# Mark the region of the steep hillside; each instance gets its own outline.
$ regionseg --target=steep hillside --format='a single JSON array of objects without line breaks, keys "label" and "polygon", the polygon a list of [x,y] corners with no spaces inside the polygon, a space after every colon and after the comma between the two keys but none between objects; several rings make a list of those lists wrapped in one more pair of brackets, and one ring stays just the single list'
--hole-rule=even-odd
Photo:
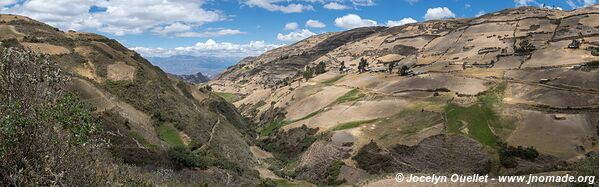
[{"label": "steep hillside", "polygon": [[[247,58],[209,83],[215,91],[236,95],[240,98],[234,103],[247,117],[252,118],[261,134],[261,147],[282,161],[283,174],[319,183],[326,182],[327,166],[341,168],[334,181],[344,179],[346,183],[357,184],[370,178],[399,171],[427,173],[447,172],[505,174],[524,174],[565,169],[572,163],[599,150],[599,82],[599,5],[570,11],[565,11],[527,7],[509,9],[471,19],[436,20],[388,28],[381,27],[361,28],[338,33],[329,33],[312,37],[292,45],[270,51],[258,57]],[[511,153],[519,146],[528,149],[534,158]],[[290,136],[301,142],[289,142]],[[326,73],[318,72],[324,64]],[[288,155],[299,155],[286,161]]]},{"label": "steep hillside", "polygon": [[20,47],[39,53],[46,54],[72,76],[68,86],[71,91],[77,93],[84,101],[95,108],[94,114],[99,120],[111,144],[110,150],[112,155],[123,162],[137,166],[143,171],[154,177],[157,184],[172,185],[189,185],[193,186],[204,183],[220,186],[231,185],[245,186],[259,182],[259,173],[254,169],[257,165],[257,160],[251,155],[248,136],[251,132],[249,123],[236,111],[235,107],[208,90],[195,89],[183,81],[169,78],[166,73],[151,64],[137,53],[126,48],[116,41],[96,34],[73,32],[62,32],[55,28],[28,18],[14,15],[0,15],[0,23],[2,47]]},{"label": "steep hillside", "polygon": [[172,74],[170,75],[180,80],[182,80],[192,84],[195,84],[207,82],[211,79],[207,77],[200,72],[199,72],[195,74],[185,75],[174,75]]}]

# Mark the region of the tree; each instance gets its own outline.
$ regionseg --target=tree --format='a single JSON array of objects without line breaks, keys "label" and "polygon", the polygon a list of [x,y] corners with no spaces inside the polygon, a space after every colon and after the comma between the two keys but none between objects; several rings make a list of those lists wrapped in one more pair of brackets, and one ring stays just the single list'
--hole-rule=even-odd
[{"label": "tree", "polygon": [[368,61],[366,59],[362,58],[361,57],[358,67],[359,72],[361,73],[365,72],[367,67],[368,67]]},{"label": "tree", "polygon": [[400,72],[399,70],[400,76],[407,76],[409,74],[408,70],[409,72],[409,68],[407,66],[403,65],[400,70]]},{"label": "tree", "polygon": [[317,75],[321,74],[326,72],[326,67],[325,63],[321,61],[321,63],[320,61],[318,65],[317,63],[317,65],[314,69],[314,73]]},{"label": "tree", "polygon": [[390,62],[388,65],[388,69],[389,73],[393,73],[392,72],[395,66],[395,62]]},{"label": "tree", "polygon": [[535,50],[536,50],[536,48],[533,44],[529,42],[530,41],[526,39],[522,41],[521,41],[517,47],[515,48],[515,52],[519,54],[528,54]]},{"label": "tree", "polygon": [[314,74],[314,72],[312,68],[308,66],[307,66],[305,71],[302,73],[303,77],[306,81],[312,78]]}]

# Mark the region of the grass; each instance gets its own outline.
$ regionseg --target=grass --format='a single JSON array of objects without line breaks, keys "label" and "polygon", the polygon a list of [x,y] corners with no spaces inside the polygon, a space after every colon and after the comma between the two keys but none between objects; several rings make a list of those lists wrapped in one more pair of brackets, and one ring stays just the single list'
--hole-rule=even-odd
[{"label": "grass", "polygon": [[454,104],[449,104],[446,108],[447,129],[449,133],[463,134],[462,129],[468,128],[467,135],[485,145],[495,147],[497,143],[497,135],[490,129],[492,128],[497,131],[510,126],[509,121],[502,119],[495,111],[501,102],[503,93],[506,87],[505,83],[499,85],[480,96],[479,97],[479,103],[468,107],[465,107]]},{"label": "grass", "polygon": [[335,103],[342,103],[354,101],[359,99],[366,95],[362,93],[357,89],[353,89],[342,96],[336,99]]},{"label": "grass", "polygon": [[177,147],[178,146],[184,147],[185,145],[180,136],[179,135],[178,130],[176,129],[170,125],[160,125],[162,126],[158,127],[158,134],[161,140],[162,140],[173,146]]},{"label": "grass", "polygon": [[263,129],[260,133],[261,136],[269,136],[276,130],[286,125],[290,124],[290,123],[285,121],[279,120],[278,120],[270,123],[267,127]]},{"label": "grass", "polygon": [[460,131],[464,128],[468,128],[467,134],[474,139],[485,145],[494,146],[497,142],[496,135],[490,130],[491,123],[496,123],[500,120],[495,113],[489,108],[483,107],[480,105],[476,105],[469,107],[462,107],[454,104],[450,104],[447,108],[447,114],[446,112],[448,123],[447,130],[451,133],[463,133]]},{"label": "grass", "polygon": [[320,110],[313,112],[301,118],[289,121],[280,120],[272,122],[265,128],[260,132],[260,135],[263,136],[267,136],[271,135],[274,131],[286,125],[311,118],[324,111],[325,110],[321,109]]},{"label": "grass", "polygon": [[337,131],[342,130],[355,128],[361,126],[361,125],[371,123],[376,121],[379,119],[371,119],[373,120],[368,120],[354,121],[341,124],[338,125],[331,130],[333,131]]},{"label": "grass", "polygon": [[328,85],[331,85],[344,77],[346,75],[341,75],[337,76],[328,80],[327,80],[321,83]]},{"label": "grass", "polygon": [[395,115],[393,120],[398,120],[408,125],[403,126],[400,132],[405,135],[413,135],[425,129],[441,123],[443,122],[442,115],[438,113],[418,110],[410,108],[402,111],[396,116]]},{"label": "grass", "polygon": [[214,92],[216,95],[226,100],[227,102],[232,103],[233,103],[237,101],[241,100],[241,97],[238,95],[232,93],[222,92]]}]

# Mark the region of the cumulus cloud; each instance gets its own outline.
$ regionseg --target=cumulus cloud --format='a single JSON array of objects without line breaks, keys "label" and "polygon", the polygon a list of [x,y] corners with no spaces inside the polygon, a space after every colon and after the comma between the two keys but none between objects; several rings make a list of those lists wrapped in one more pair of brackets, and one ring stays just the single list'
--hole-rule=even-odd
[{"label": "cumulus cloud", "polygon": [[284,28],[286,30],[297,30],[299,26],[296,22],[289,22],[291,23],[287,23]]},{"label": "cumulus cloud", "polygon": [[487,11],[479,11],[476,15],[475,17],[479,17],[487,13],[485,12]]},{"label": "cumulus cloud", "polygon": [[175,36],[180,37],[193,37],[208,38],[225,36],[232,35],[238,35],[245,34],[247,33],[236,29],[221,29],[214,31],[194,32],[183,32],[175,34]]},{"label": "cumulus cloud", "polygon": [[449,8],[445,7],[438,7],[436,8],[429,8],[424,16],[425,20],[433,20],[437,19],[454,18],[455,16],[455,15]]},{"label": "cumulus cloud", "polygon": [[398,21],[391,20],[387,21],[387,26],[390,27],[399,26],[412,23],[416,23],[418,21],[412,18],[404,18]]},{"label": "cumulus cloud", "polygon": [[263,8],[270,11],[279,11],[285,13],[299,13],[310,10],[313,10],[313,7],[311,5],[292,3],[290,3],[286,5],[281,5],[277,3],[286,2],[288,1],[282,0],[247,0],[243,3],[251,7],[258,7]]},{"label": "cumulus cloud", "polygon": [[377,4],[372,0],[306,0],[308,1],[312,1],[324,3],[324,8],[334,10],[344,10],[353,8],[350,6],[353,6],[356,10],[358,6],[359,7],[368,6],[373,6]]},{"label": "cumulus cloud", "polygon": [[[94,29],[99,31],[117,35],[138,34],[148,31],[160,33],[169,32],[169,29],[183,29],[183,25],[176,25],[178,23],[193,27],[198,27],[206,23],[220,21],[226,19],[225,15],[218,11],[207,10],[201,7],[206,2],[203,0],[179,0],[173,1],[151,0],[112,0],[108,1],[102,0],[55,0],[51,1],[43,0],[25,0],[9,8],[2,9],[2,13],[10,13],[28,16],[65,30],[87,30]],[[106,10],[90,13],[89,11],[92,6],[99,7]]]},{"label": "cumulus cloud", "polygon": [[340,4],[336,2],[332,2],[325,4],[323,7],[327,9],[336,10],[343,10],[351,8],[345,5],[341,4]]},{"label": "cumulus cloud", "polygon": [[177,33],[186,32],[192,30],[192,27],[185,24],[179,23],[176,23],[162,27],[157,27],[152,30],[152,32],[162,35],[167,35],[173,33]]},{"label": "cumulus cloud", "polygon": [[579,0],[576,2],[572,0],[567,0],[566,2],[570,7],[574,9],[578,8],[591,6],[595,4],[596,4],[596,0],[582,0],[584,1]]},{"label": "cumulus cloud", "polygon": [[199,42],[192,46],[179,47],[173,48],[156,48],[136,47],[130,48],[147,57],[165,57],[177,55],[207,56],[224,57],[231,57],[232,54],[238,57],[256,56],[261,54],[269,50],[279,47],[284,46],[282,45],[268,44],[263,41],[252,41],[246,44],[239,44],[224,42],[217,42],[211,39],[210,39],[205,42]]},{"label": "cumulus cloud", "polygon": [[311,36],[316,35],[316,34],[307,29],[304,29],[300,32],[291,32],[285,35],[281,33],[278,33],[277,38],[278,40],[285,41],[291,41],[293,42],[302,40]]},{"label": "cumulus cloud", "polygon": [[0,9],[4,7],[5,6],[9,5],[14,4],[18,1],[14,0],[0,0]]},{"label": "cumulus cloud", "polygon": [[323,23],[317,20],[313,20],[311,19],[307,21],[306,20],[306,25],[307,27],[318,28],[323,28],[327,26]]},{"label": "cumulus cloud", "polygon": [[596,0],[584,0],[584,6],[591,6],[595,4],[596,4]]},{"label": "cumulus cloud", "polygon": [[410,4],[412,4],[412,5],[420,1],[418,0],[404,0]]},{"label": "cumulus cloud", "polygon": [[361,27],[375,26],[378,25],[376,21],[368,19],[363,19],[359,16],[355,14],[348,14],[348,15],[341,17],[336,18],[334,22],[336,26],[347,29],[351,29]]},{"label": "cumulus cloud", "polygon": [[350,0],[351,3],[355,6],[374,6],[375,4],[374,0]]},{"label": "cumulus cloud", "polygon": [[516,4],[516,6],[529,6],[530,3],[536,3],[535,0],[514,0],[514,1]]}]

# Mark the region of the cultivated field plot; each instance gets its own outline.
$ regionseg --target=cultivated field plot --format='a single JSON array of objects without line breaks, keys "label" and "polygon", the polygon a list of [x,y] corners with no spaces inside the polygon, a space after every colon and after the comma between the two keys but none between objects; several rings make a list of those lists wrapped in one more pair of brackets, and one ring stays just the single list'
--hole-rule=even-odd
[{"label": "cultivated field plot", "polygon": [[564,18],[557,29],[554,40],[568,39],[573,37],[577,37],[581,35],[586,36],[599,34],[599,28],[596,28],[597,25],[599,25],[599,15],[593,14],[584,14],[586,15],[581,15]]},{"label": "cultivated field plot", "polygon": [[64,47],[60,46],[53,45],[49,44],[39,43],[26,43],[25,42],[21,43],[23,46],[32,51],[43,54],[51,55],[55,55],[66,54],[70,53],[70,50]]},{"label": "cultivated field plot", "polygon": [[572,42],[568,40],[569,41],[560,41],[551,43],[545,47],[534,51],[530,60],[525,61],[521,68],[536,67],[567,66],[586,63],[587,62],[595,60],[599,60],[599,57],[592,56],[590,51],[584,50],[584,46],[579,49],[568,49],[567,46]]},{"label": "cultivated field plot", "polygon": [[342,124],[350,122],[371,120],[389,116],[399,112],[409,104],[406,100],[396,99],[389,99],[385,100],[365,101],[358,101],[354,103],[348,103],[336,105],[327,110],[317,114],[313,117],[293,123],[283,128],[288,129],[299,127],[306,124],[310,128],[319,128],[319,131],[326,131]]},{"label": "cultivated field plot", "polygon": [[556,120],[553,114],[527,110],[517,111],[520,119],[517,123],[517,127],[511,135],[507,139],[508,143],[514,145],[529,146],[533,146],[541,152],[547,154],[565,159],[570,159],[584,154],[593,149],[598,149],[592,145],[592,139],[597,139],[596,128],[598,117],[598,113],[570,114],[559,114],[565,119]]},{"label": "cultivated field plot", "polygon": [[350,89],[348,88],[331,86],[323,87],[320,92],[313,94],[307,97],[296,97],[292,104],[289,105],[287,109],[287,114],[286,116],[288,120],[292,120],[299,119],[310,114],[319,110],[325,107],[340,97],[347,93]]},{"label": "cultivated field plot", "polygon": [[[462,77],[453,76],[442,74],[431,74],[428,78],[413,77],[407,78],[403,80],[392,82],[394,83],[383,87],[379,88],[381,92],[388,93],[396,93],[410,91],[429,91],[433,92],[438,91],[440,92],[445,91],[451,91],[455,92],[459,94],[468,95],[475,95],[486,90],[487,90],[486,81],[478,79]],[[468,85],[463,83],[468,82]]]},{"label": "cultivated field plot", "polygon": [[563,90],[559,90],[543,87],[534,86],[519,84],[509,84],[508,93],[511,97],[505,100],[509,100],[514,99],[510,102],[518,103],[529,104],[565,109],[570,108],[584,109],[585,108],[597,108],[599,104],[599,95],[586,93],[575,92]]},{"label": "cultivated field plot", "polygon": [[528,70],[515,70],[507,71],[505,75],[506,78],[534,83],[538,83],[542,79],[546,79],[551,80],[544,84],[566,87],[572,87],[583,90],[599,90],[599,73],[595,71],[586,71],[578,70],[567,68],[548,68],[550,69]]}]

